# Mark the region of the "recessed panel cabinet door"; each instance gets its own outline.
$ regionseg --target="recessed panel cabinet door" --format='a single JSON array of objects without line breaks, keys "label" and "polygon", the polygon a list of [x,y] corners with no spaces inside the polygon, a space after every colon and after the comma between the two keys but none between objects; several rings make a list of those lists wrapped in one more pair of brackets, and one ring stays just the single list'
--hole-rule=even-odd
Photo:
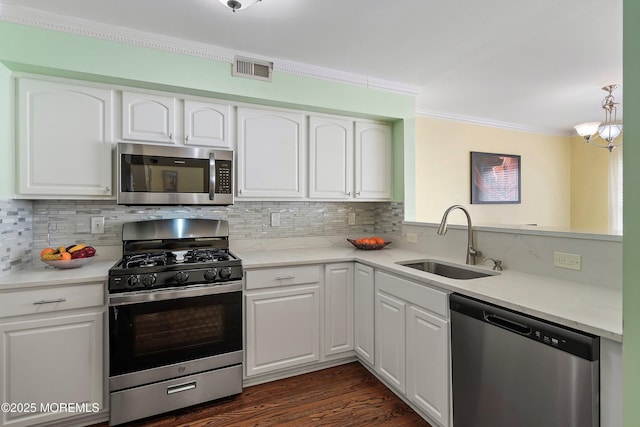
[{"label": "recessed panel cabinet door", "polygon": [[390,200],[392,193],[392,164],[393,160],[391,126],[384,124],[361,122],[355,122],[355,151],[356,155],[355,164],[355,197],[361,199]]},{"label": "recessed panel cabinet door", "polygon": [[449,425],[449,332],[449,322],[439,318],[418,307],[409,306],[407,312],[407,397],[424,411],[436,420],[444,427]]},{"label": "recessed panel cabinet door", "polygon": [[[88,403],[87,413],[103,408],[103,353],[102,349],[103,325],[103,313],[98,313],[64,316],[46,319],[0,324],[0,359],[3,363],[0,367],[0,402],[12,404],[35,404],[38,411],[0,411],[0,425],[20,427],[62,419],[79,415],[79,414],[59,409],[58,403],[79,404]],[[91,404],[96,404],[99,408],[93,408]]]},{"label": "recessed panel cabinet door", "polygon": [[326,264],[325,271],[324,296],[325,300],[324,309],[324,355],[328,356],[354,350],[354,332],[354,265],[351,261],[346,263]]},{"label": "recessed panel cabinet door", "polygon": [[318,284],[306,286],[279,288],[246,292],[245,298],[246,334],[246,373],[247,377],[313,362],[320,361],[320,288]]},{"label": "recessed panel cabinet door", "polygon": [[237,154],[238,162],[238,197],[283,198],[304,198],[304,191],[306,170],[305,163],[306,155],[305,116],[301,114],[269,110],[238,108],[237,112],[238,140]]},{"label": "recessed panel cabinet door", "polygon": [[373,367],[374,361],[374,296],[375,292],[374,283],[374,268],[357,263],[355,265],[354,283],[355,289],[355,324],[354,328],[355,340],[355,350],[359,357]]},{"label": "recessed panel cabinet door", "polygon": [[175,122],[176,100],[172,97],[159,96],[147,94],[128,92],[122,92],[122,139],[128,140],[173,143],[175,142]]},{"label": "recessed panel cabinet door", "polygon": [[405,336],[406,326],[405,321],[406,303],[376,290],[375,325],[375,364],[376,370],[383,378],[388,383],[404,394],[405,390],[405,380],[406,364],[405,360],[406,340]]},{"label": "recessed panel cabinet door", "polygon": [[108,197],[112,195],[111,159],[113,123],[113,91],[77,85],[28,79],[20,79],[17,83],[18,104],[17,113],[18,128],[17,143],[17,193],[35,198],[55,196],[95,196]]},{"label": "recessed panel cabinet door", "polygon": [[309,196],[313,198],[342,199],[349,199],[353,197],[353,121],[333,118],[315,117],[311,116],[309,120],[309,145],[310,149],[309,164]]},{"label": "recessed panel cabinet door", "polygon": [[229,129],[231,107],[227,104],[217,104],[185,100],[184,103],[184,112],[185,144],[189,145],[222,148],[231,148],[230,134]]}]

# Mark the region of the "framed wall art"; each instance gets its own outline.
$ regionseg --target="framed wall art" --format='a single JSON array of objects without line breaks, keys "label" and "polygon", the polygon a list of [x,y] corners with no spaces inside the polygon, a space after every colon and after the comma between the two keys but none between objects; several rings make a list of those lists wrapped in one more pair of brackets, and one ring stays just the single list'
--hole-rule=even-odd
[{"label": "framed wall art", "polygon": [[521,203],[521,156],[517,155],[477,152],[471,152],[471,204],[514,204]]}]

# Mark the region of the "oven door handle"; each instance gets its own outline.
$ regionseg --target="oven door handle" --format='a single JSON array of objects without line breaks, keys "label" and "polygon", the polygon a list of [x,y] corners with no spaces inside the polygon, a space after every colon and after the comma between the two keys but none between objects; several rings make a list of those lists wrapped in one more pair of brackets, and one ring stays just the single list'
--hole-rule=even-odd
[{"label": "oven door handle", "polygon": [[209,185],[209,200],[215,200],[216,175],[217,172],[216,169],[215,153],[211,152],[209,155],[210,180]]},{"label": "oven door handle", "polygon": [[234,281],[221,284],[213,284],[193,285],[180,288],[171,288],[137,292],[128,292],[109,295],[109,305],[114,306],[166,300],[228,293],[242,291],[242,281]]}]

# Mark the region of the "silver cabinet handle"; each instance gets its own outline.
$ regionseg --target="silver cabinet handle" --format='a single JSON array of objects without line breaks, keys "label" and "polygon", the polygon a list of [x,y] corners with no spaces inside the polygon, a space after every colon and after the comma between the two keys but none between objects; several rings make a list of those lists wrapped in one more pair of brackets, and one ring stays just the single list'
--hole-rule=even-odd
[{"label": "silver cabinet handle", "polygon": [[169,140],[173,140],[173,134],[171,133],[169,133],[168,138],[169,136]]},{"label": "silver cabinet handle", "polygon": [[194,380],[194,382],[177,385],[169,387],[167,387],[167,395],[169,395],[194,389],[196,388],[196,383]]},{"label": "silver cabinet handle", "polygon": [[110,193],[110,188],[111,187],[107,186],[105,188],[105,193]]},{"label": "silver cabinet handle", "polygon": [[189,135],[186,135],[185,137],[185,141],[188,142],[189,140]]},{"label": "silver cabinet handle", "polygon": [[276,280],[284,280],[293,279],[296,277],[292,275],[287,275],[289,276],[280,276],[276,277]]},{"label": "silver cabinet handle", "polygon": [[66,302],[66,298],[57,298],[59,299],[45,300],[36,301],[32,304],[37,305],[48,304],[55,303]]},{"label": "silver cabinet handle", "polygon": [[351,196],[351,192],[346,192],[344,193],[348,196]]},{"label": "silver cabinet handle", "polygon": [[359,196],[361,193],[360,191],[357,191],[356,194],[357,195]]}]

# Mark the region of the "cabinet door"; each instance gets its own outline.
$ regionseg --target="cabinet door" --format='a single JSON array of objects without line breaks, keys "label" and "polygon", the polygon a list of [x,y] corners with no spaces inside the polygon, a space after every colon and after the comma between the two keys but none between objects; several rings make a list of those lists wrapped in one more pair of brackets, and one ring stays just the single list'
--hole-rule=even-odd
[{"label": "cabinet door", "polygon": [[17,158],[18,178],[17,193],[35,198],[50,196],[93,196],[108,197],[112,195],[111,161],[113,116],[113,92],[109,90],[69,84],[26,79],[19,79],[18,84],[18,113]]},{"label": "cabinet door", "polygon": [[103,354],[102,350],[103,324],[103,313],[72,315],[47,319],[0,324],[0,358],[3,362],[0,366],[0,402],[13,403],[35,403],[39,412],[42,407],[44,412],[15,413],[2,411],[0,425],[7,426],[25,426],[49,421],[58,420],[79,414],[71,412],[58,410],[55,403],[88,403],[85,413],[95,412],[97,408],[91,405],[96,404],[103,410]]},{"label": "cabinet door", "polygon": [[204,146],[209,147],[224,148],[228,149],[232,148],[230,138],[229,126],[230,120],[230,105],[226,104],[217,104],[184,100],[184,136],[186,145]]},{"label": "cabinet door", "polygon": [[355,198],[370,199],[387,200],[391,198],[392,186],[392,141],[390,125],[364,122],[356,122],[355,127],[356,154],[355,165],[356,176],[355,181]]},{"label": "cabinet door", "polygon": [[146,94],[127,92],[122,92],[122,139],[129,140],[145,141],[167,143],[174,143],[176,100],[172,97],[159,96]]},{"label": "cabinet door", "polygon": [[305,116],[300,114],[276,111],[244,108],[238,108],[238,145],[237,149],[238,163],[238,180],[239,196],[244,197],[273,198],[299,198],[304,197],[304,190],[306,169],[305,164],[305,147],[306,143],[305,130]]},{"label": "cabinet door", "polygon": [[354,326],[354,263],[339,263],[325,265],[324,292],[324,355],[328,356],[354,350],[354,338],[353,334]]},{"label": "cabinet door", "polygon": [[246,373],[247,377],[307,363],[319,361],[320,327],[320,297],[319,284],[310,286],[271,289],[267,291],[248,291],[245,296],[246,334]]},{"label": "cabinet door", "polygon": [[450,382],[449,365],[449,322],[441,319],[420,308],[413,306],[409,306],[407,312],[407,387],[406,394],[409,399],[443,426],[449,426],[449,386]]},{"label": "cabinet door", "polygon": [[353,122],[348,120],[315,117],[311,116],[309,122],[309,197],[314,198],[339,199],[349,199],[353,197]]},{"label": "cabinet door", "polygon": [[354,276],[355,298],[354,306],[355,308],[355,324],[354,328],[355,338],[355,351],[362,360],[373,366],[374,362],[374,296],[375,292],[374,285],[374,268],[356,263]]},{"label": "cabinet door", "polygon": [[405,390],[405,347],[406,343],[405,336],[405,322],[406,302],[376,290],[375,325],[375,363],[376,371],[392,386],[404,394]]}]

